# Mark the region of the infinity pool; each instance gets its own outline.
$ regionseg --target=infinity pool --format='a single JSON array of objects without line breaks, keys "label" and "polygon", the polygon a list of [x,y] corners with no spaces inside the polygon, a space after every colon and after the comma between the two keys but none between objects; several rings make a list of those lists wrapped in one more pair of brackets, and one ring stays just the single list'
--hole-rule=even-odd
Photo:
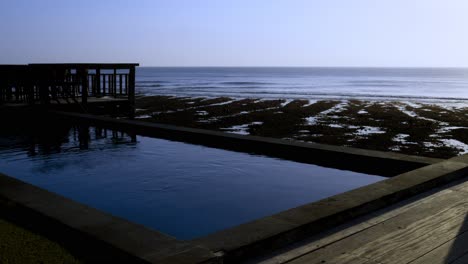
[{"label": "infinity pool", "polygon": [[149,227],[183,240],[191,239],[324,198],[385,179],[384,177],[363,174],[249,154],[229,151],[161,139],[130,135],[87,126],[69,126],[52,135],[25,132],[10,134],[2,132],[0,136],[0,172],[112,214]]}]

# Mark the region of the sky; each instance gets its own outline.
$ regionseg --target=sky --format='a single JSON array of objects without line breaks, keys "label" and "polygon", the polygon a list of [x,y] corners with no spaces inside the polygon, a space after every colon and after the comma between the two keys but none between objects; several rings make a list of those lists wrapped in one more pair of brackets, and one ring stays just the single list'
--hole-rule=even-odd
[{"label": "sky", "polygon": [[0,0],[0,64],[42,62],[136,62],[144,66],[333,66],[399,67],[468,67],[468,0],[98,0]]}]

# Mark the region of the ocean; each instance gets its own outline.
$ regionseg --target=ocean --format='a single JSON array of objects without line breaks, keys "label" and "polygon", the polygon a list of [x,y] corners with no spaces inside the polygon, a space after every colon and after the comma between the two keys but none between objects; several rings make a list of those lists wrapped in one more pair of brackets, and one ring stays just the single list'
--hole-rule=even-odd
[{"label": "ocean", "polygon": [[213,97],[224,96],[238,98],[279,98],[292,99],[296,98],[311,99],[352,99],[375,100],[395,100],[453,102],[463,102],[468,100],[468,69],[460,68],[363,68],[277,67],[141,67],[137,69],[136,84],[137,93],[141,95],[164,95],[202,97]]}]

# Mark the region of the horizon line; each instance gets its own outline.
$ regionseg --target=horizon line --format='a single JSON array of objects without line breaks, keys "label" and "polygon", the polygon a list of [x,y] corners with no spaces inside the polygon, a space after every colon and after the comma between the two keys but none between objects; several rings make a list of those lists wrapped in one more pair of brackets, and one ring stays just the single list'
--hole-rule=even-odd
[{"label": "horizon line", "polygon": [[152,68],[385,68],[389,69],[392,68],[423,69],[468,69],[468,66],[230,66],[199,66],[201,65],[195,66],[173,66],[151,65],[142,65],[140,64],[139,68],[143,67]]}]

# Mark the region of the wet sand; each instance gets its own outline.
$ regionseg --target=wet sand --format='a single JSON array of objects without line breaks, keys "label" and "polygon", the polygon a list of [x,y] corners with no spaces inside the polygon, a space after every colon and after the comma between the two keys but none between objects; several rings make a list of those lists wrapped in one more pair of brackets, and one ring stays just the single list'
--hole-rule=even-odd
[{"label": "wet sand", "polygon": [[229,133],[246,134],[329,144],[385,151],[391,151],[414,155],[442,158],[447,158],[468,152],[468,106],[426,103],[390,101],[330,100],[241,99],[224,97],[212,98],[201,98],[158,96],[137,97],[137,118],[146,121],[222,131]]}]

